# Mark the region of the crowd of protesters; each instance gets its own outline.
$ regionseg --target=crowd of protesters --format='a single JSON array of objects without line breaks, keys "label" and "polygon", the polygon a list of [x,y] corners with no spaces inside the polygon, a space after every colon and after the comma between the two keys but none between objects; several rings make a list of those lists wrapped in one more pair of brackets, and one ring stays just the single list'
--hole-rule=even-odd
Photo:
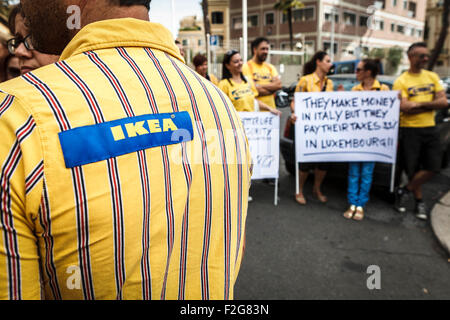
[{"label": "crowd of protesters", "polygon": [[[399,77],[391,89],[401,91],[401,126],[399,136],[399,162],[400,172],[404,170],[409,180],[405,186],[396,188],[394,209],[404,213],[411,193],[415,200],[415,211],[417,218],[425,220],[428,218],[428,211],[422,198],[422,185],[431,179],[434,174],[439,172],[441,155],[439,136],[434,123],[435,110],[447,107],[444,91],[437,75],[424,69],[429,59],[429,53],[425,43],[413,43],[407,52],[411,68]],[[248,62],[244,63],[238,51],[232,49],[224,54],[222,77],[219,87],[230,97],[237,111],[255,111],[253,96],[263,104],[259,103],[260,111],[269,111],[277,115],[274,99],[274,93],[281,88],[281,80],[274,66],[266,62],[270,46],[268,38],[261,37],[254,40],[251,45],[252,57]],[[364,209],[369,199],[375,163],[354,161],[348,164],[348,198],[349,208],[342,214],[346,219],[362,220],[364,216]],[[327,52],[319,51],[303,66],[303,74],[296,87],[296,92],[331,92],[335,90],[333,81],[326,76],[332,67],[332,62]],[[299,193],[295,195],[295,202],[305,206],[307,201],[304,195],[304,187],[310,172],[314,172],[313,195],[322,203],[329,201],[322,192],[321,187],[329,167],[329,163],[299,163]],[[356,78],[360,83],[352,88],[352,91],[384,91],[391,90],[387,85],[381,83],[376,79],[380,71],[380,60],[366,58],[359,62],[356,69]],[[198,54],[194,59],[194,65],[198,73],[214,82],[215,76],[206,74],[207,60],[205,56]],[[290,122],[295,123],[297,119],[292,101]],[[429,88],[425,91],[415,93],[415,88]],[[339,91],[344,90],[341,84],[335,89]]]},{"label": "crowd of protesters", "polygon": [[[408,56],[411,62],[411,69],[398,79],[393,89],[402,90],[402,103],[401,107],[403,123],[408,119],[422,117],[425,113],[430,120],[423,125],[433,132],[424,145],[417,145],[411,150],[406,142],[400,144],[399,164],[405,169],[411,182],[406,186],[397,189],[395,208],[401,212],[405,211],[405,203],[411,190],[415,196],[417,217],[427,220],[427,210],[422,199],[421,185],[430,179],[435,172],[439,171],[438,162],[440,158],[439,142],[431,119],[434,113],[433,107],[426,107],[410,110],[410,103],[418,99],[410,94],[407,87],[399,87],[402,80],[422,79],[424,74],[427,79],[423,84],[420,80],[418,85],[431,84],[434,89],[429,98],[423,98],[424,94],[419,99],[429,103],[437,109],[446,105],[443,98],[443,90],[436,75],[424,70],[424,65],[428,60],[428,50],[424,43],[415,43],[408,51]],[[208,61],[205,55],[197,54],[192,62],[196,72],[216,85],[229,97],[238,112],[267,111],[279,116],[281,112],[275,106],[274,94],[281,89],[281,79],[275,67],[266,61],[268,56],[270,45],[268,38],[260,37],[251,42],[252,58],[244,63],[238,50],[230,50],[224,54],[222,66],[222,80],[220,81],[212,74],[208,74]],[[0,34],[3,51],[0,52],[0,63],[4,64],[2,79],[8,80],[38,68],[58,61],[59,56],[45,54],[33,49],[20,4],[11,11],[9,19],[9,28],[13,37],[8,34]],[[368,202],[375,162],[353,162],[349,164],[348,187],[348,196],[349,208],[344,213],[344,218],[360,220],[364,217],[364,207]],[[296,92],[329,92],[334,91],[333,81],[326,77],[332,66],[330,56],[324,51],[318,51],[303,67],[303,74],[296,87]],[[295,195],[296,202],[305,206],[307,201],[304,195],[304,187],[310,172],[314,172],[313,195],[322,203],[329,201],[322,192],[321,187],[329,167],[328,163],[299,163],[299,193]],[[380,71],[378,60],[365,59],[359,62],[356,71],[356,78],[360,83],[351,90],[358,91],[391,90],[385,85],[380,84],[376,78]],[[405,141],[409,135],[406,128],[417,128],[417,123],[409,127],[407,123],[400,131],[399,141]],[[185,59],[185,49],[179,40],[174,41]],[[291,108],[291,121],[295,124],[296,118],[293,102]],[[420,172],[414,180],[415,171]],[[417,65],[417,56],[422,65]],[[419,123],[418,128],[425,128]],[[343,90],[341,85],[337,90]],[[411,132],[421,132],[415,129]],[[412,139],[416,142],[421,139]],[[419,159],[424,159],[422,164]],[[422,51],[416,54],[416,50]]]},{"label": "crowd of protesters", "polygon": [[[244,250],[245,221],[252,166],[244,132],[235,112],[228,112],[233,107],[240,112],[258,111],[281,115],[275,104],[274,94],[281,89],[281,80],[274,66],[266,62],[270,46],[269,40],[262,37],[252,41],[252,59],[245,62],[238,51],[230,50],[224,56],[221,81],[207,72],[207,58],[198,54],[194,59],[195,72],[184,64],[185,53],[181,43],[173,41],[167,29],[148,21],[149,0],[105,1],[87,2],[83,9],[87,21],[80,31],[60,35],[62,9],[53,2],[52,12],[30,0],[24,0],[12,10],[9,19],[9,32],[0,32],[1,127],[4,134],[0,154],[5,165],[1,179],[3,245],[0,249],[0,296],[14,299],[46,297],[76,299],[151,299],[231,299]],[[407,50],[411,67],[394,82],[393,90],[399,91],[401,118],[399,146],[400,166],[408,175],[409,182],[396,190],[395,209],[404,213],[411,194],[415,197],[417,218],[427,219],[427,210],[422,199],[422,186],[440,170],[439,138],[434,121],[435,110],[448,107],[444,92],[435,73],[424,70],[430,54],[424,43],[415,43]],[[196,140],[208,130],[233,130],[236,134],[231,148],[222,148],[221,165],[210,166],[207,157],[208,141],[196,141],[203,159],[200,165],[169,160],[167,146],[175,144],[162,132],[178,130],[177,125],[186,131],[200,133],[189,137]],[[349,164],[348,179],[348,209],[343,213],[346,219],[362,220],[371,188],[374,163],[356,161]],[[328,92],[336,90],[327,75],[333,63],[325,51],[318,51],[306,65],[296,88],[296,92]],[[313,194],[322,204],[328,201],[321,188],[329,167],[326,163],[300,163],[300,189],[294,200],[305,206],[304,186],[310,172],[314,172]],[[377,81],[379,62],[365,58],[357,65],[356,76],[360,84],[354,87],[354,91],[380,91],[389,89]],[[72,263],[80,269],[79,291],[62,285]],[[185,142],[181,140],[179,151],[184,160],[188,157]],[[223,99],[219,90],[209,85],[207,81],[214,83],[230,99]],[[242,160],[239,164],[225,162],[227,156]],[[297,121],[292,104],[290,122]],[[150,126],[147,130],[139,117],[144,117]],[[192,128],[191,114],[198,120]],[[108,4],[110,11],[99,10]],[[40,25],[46,16],[49,24]]]}]

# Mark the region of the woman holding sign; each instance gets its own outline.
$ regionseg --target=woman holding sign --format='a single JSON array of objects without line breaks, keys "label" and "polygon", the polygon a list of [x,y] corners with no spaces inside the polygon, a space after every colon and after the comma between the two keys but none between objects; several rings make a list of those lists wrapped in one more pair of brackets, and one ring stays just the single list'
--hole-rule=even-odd
[{"label": "woman holding sign", "polygon": [[[362,220],[364,216],[364,207],[369,199],[369,193],[371,188],[373,172],[375,166],[375,162],[349,162],[348,187],[348,201],[350,205],[349,209],[343,214],[346,219]],[[379,72],[379,60],[365,59],[358,63],[356,71],[356,77],[360,84],[352,88],[352,91],[388,91],[389,87],[383,84],[380,84],[376,77]]]},{"label": "woman holding sign", "polygon": [[[318,51],[313,57],[304,67],[304,75],[300,80],[296,88],[296,92],[320,92],[333,91],[333,84],[332,80],[326,77],[332,66],[331,60],[328,54],[323,51]],[[319,201],[323,203],[327,202],[327,197],[321,193],[321,186],[327,172],[328,167],[326,163],[300,163],[299,166],[300,171],[299,176],[299,193],[295,195],[295,199],[299,204],[306,205],[306,200],[303,191],[304,185],[308,177],[310,169],[314,169],[314,178],[313,194]],[[291,109],[292,113],[291,118],[292,123],[296,123],[297,117],[295,114],[294,100],[291,105]]]},{"label": "woman holding sign", "polygon": [[[255,106],[259,106],[259,110],[265,110],[279,116],[281,112],[256,99],[258,92],[252,80],[252,79],[247,78],[242,74],[243,61],[238,51],[234,50],[229,50],[224,56],[222,73],[223,77],[218,86],[230,99],[238,112],[255,112]],[[249,203],[253,198],[249,195]]]},{"label": "woman holding sign", "polygon": [[238,112],[255,112],[255,104],[258,105],[260,110],[265,110],[277,115],[281,115],[281,112],[257,100],[258,92],[252,80],[245,77],[242,72],[243,61],[238,51],[234,50],[230,50],[225,54],[223,62],[223,80],[220,80],[219,87],[230,99]]}]

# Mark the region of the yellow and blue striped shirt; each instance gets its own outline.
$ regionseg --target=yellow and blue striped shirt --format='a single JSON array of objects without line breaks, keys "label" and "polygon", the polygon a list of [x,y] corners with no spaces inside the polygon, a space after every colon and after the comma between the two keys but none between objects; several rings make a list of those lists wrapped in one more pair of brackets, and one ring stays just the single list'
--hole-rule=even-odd
[{"label": "yellow and blue striped shirt", "polygon": [[[241,122],[229,99],[217,88],[184,65],[169,31],[157,24],[128,18],[102,21],[90,24],[79,32],[64,51],[60,61],[0,85],[0,131],[2,135],[0,146],[1,183],[0,224],[0,299],[232,299],[234,284],[242,261],[248,192],[251,175],[251,160],[247,142]],[[82,130],[96,130],[116,121],[129,121],[122,127],[115,126],[113,143],[135,147],[137,140],[152,133],[169,131],[177,126],[168,118],[167,123],[145,127],[139,117],[159,117],[169,113],[173,118],[182,113],[189,118],[193,134],[191,141],[164,143],[164,139],[155,147],[138,147],[133,151],[120,150],[120,155],[108,154],[107,148]],[[64,157],[75,150],[75,156],[85,160],[84,164],[69,166]],[[72,150],[61,142],[64,134],[75,136]],[[103,160],[89,158],[94,148],[105,156]]]}]

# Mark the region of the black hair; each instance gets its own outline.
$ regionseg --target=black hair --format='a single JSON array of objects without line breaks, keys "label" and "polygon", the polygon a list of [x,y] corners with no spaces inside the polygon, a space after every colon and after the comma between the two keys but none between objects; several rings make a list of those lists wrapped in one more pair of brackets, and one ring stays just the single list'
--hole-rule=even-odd
[{"label": "black hair", "polygon": [[[225,53],[222,65],[222,79],[227,79],[231,86],[231,82],[230,79],[232,78],[232,74],[231,73],[226,66],[226,65],[230,63],[232,57],[240,52],[236,50],[231,50]],[[241,74],[240,75],[242,80],[246,83],[248,82],[241,72]]]},{"label": "black hair", "polygon": [[121,6],[128,6],[141,5],[145,6],[149,11],[150,7],[150,4],[151,0],[110,0],[111,3],[117,4]]},{"label": "black hair", "polygon": [[380,63],[381,63],[379,59],[364,59],[362,60],[363,64],[363,70],[367,71],[368,69],[371,73],[371,77],[376,78],[380,71]]},{"label": "black hair", "polygon": [[314,54],[314,55],[311,59],[311,60],[304,64],[303,74],[304,76],[309,74],[314,73],[317,67],[317,60],[323,61],[323,60],[328,54],[327,52],[323,51],[319,51]]},{"label": "black hair", "polygon": [[206,61],[207,63],[207,58],[206,56],[199,53],[193,59],[193,65],[196,67],[203,65]]},{"label": "black hair", "polygon": [[260,37],[256,38],[253,42],[252,40],[251,46],[252,54],[254,50],[254,49],[258,48],[258,47],[262,42],[266,42],[269,43],[269,40],[267,38],[263,37]]},{"label": "black hair", "polygon": [[11,34],[14,36],[15,32],[16,32],[15,27],[15,23],[17,15],[20,14],[23,18],[24,14],[23,13],[21,4],[19,3],[18,5],[14,6],[10,12],[8,20],[8,23]]},{"label": "black hair", "polygon": [[413,43],[409,48],[408,47],[407,54],[410,54],[411,51],[418,47],[422,47],[427,48],[427,44],[424,42],[415,42],[417,43]]}]

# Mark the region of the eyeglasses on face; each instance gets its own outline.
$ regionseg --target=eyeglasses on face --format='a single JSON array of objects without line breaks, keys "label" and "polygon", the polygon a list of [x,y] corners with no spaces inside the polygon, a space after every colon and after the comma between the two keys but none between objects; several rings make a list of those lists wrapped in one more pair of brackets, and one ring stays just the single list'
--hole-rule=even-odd
[{"label": "eyeglasses on face", "polygon": [[34,48],[31,41],[31,35],[29,35],[24,38],[20,37],[15,37],[7,41],[7,45],[9,53],[13,55],[15,55],[15,52],[22,42],[23,43],[26,49],[29,50],[34,50]]},{"label": "eyeglasses on face", "polygon": [[362,68],[356,68],[356,73],[358,73],[364,71],[364,69]]}]

